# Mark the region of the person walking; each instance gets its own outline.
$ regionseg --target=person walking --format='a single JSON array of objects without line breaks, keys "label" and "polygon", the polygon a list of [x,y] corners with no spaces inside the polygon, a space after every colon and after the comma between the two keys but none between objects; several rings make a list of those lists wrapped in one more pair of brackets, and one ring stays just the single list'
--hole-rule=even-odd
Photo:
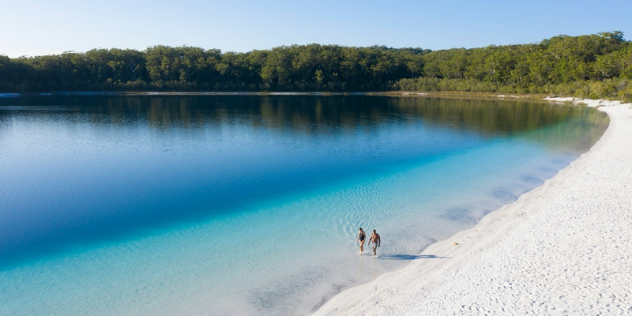
[{"label": "person walking", "polygon": [[376,251],[377,247],[380,247],[381,243],[381,239],[379,234],[377,234],[375,229],[374,229],[372,234],[370,237],[369,242],[370,246],[372,243],[373,255],[373,259],[375,259],[376,255]]},{"label": "person walking", "polygon": [[359,240],[360,246],[360,255],[363,255],[363,246],[365,241],[366,235],[366,234],[361,227],[360,229],[359,227],[359,231],[358,236],[356,240],[356,244]]}]

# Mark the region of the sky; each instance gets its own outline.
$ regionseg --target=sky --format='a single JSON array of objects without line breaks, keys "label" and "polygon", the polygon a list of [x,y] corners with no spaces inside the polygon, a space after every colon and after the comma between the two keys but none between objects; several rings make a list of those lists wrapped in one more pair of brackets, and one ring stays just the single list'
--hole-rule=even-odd
[{"label": "sky", "polygon": [[316,43],[355,46],[385,45],[391,47],[418,47],[434,50],[462,47],[469,48],[497,45],[533,43],[558,35],[582,35],[608,31],[623,31],[626,39],[632,39],[632,0],[573,1],[507,0],[437,0],[433,1],[371,0],[321,0],[317,1],[305,0],[206,0],[111,0],[105,1],[81,0],[0,0],[0,54],[12,57],[57,54],[67,51],[83,52],[95,48],[129,48],[141,50],[154,45],[191,46],[241,52],[287,45]]}]

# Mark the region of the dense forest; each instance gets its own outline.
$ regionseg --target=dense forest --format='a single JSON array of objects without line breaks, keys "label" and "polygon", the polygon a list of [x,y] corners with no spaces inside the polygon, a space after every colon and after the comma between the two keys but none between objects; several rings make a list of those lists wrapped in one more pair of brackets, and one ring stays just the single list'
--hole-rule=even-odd
[{"label": "dense forest", "polygon": [[343,92],[404,90],[409,91],[448,91],[557,94],[584,97],[605,97],[632,100],[632,42],[624,40],[622,32],[615,31],[583,36],[558,36],[533,44],[513,45],[468,49],[464,48],[434,51],[419,48],[351,47],[318,44],[283,46],[267,50],[257,50],[241,53],[191,47],[154,46],[142,51],[127,49],[95,49],[84,53],[68,52],[58,55],[11,58],[0,55],[0,92],[116,91],[320,91]]}]

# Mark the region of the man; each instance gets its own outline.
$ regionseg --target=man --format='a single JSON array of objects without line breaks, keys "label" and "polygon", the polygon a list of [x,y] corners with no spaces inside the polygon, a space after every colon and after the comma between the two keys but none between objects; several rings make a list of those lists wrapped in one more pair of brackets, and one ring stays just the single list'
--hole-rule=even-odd
[{"label": "man", "polygon": [[370,245],[372,242],[373,255],[373,259],[375,259],[376,255],[376,248],[381,246],[381,239],[379,234],[377,234],[375,229],[374,228],[372,235],[370,236],[369,243]]},{"label": "man", "polygon": [[360,255],[363,255],[363,247],[365,240],[366,235],[362,228],[359,228],[359,231],[358,236],[356,240],[356,244],[359,240],[360,244]]}]

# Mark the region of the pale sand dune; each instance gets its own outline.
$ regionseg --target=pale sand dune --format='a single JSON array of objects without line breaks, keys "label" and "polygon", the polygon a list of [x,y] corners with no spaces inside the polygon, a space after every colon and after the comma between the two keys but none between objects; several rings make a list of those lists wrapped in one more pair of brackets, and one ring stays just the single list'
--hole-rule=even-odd
[{"label": "pale sand dune", "polygon": [[[416,259],[404,269],[386,274],[371,282],[351,288],[336,296],[317,311],[315,315],[443,315],[462,314],[515,315],[519,314],[632,315],[632,105],[604,101],[599,109],[609,114],[611,123],[604,135],[593,148],[540,187],[520,197],[518,201],[488,215],[474,228],[457,234],[452,238],[429,246],[421,255],[441,257]],[[599,105],[599,101],[588,101],[589,106]]]}]

